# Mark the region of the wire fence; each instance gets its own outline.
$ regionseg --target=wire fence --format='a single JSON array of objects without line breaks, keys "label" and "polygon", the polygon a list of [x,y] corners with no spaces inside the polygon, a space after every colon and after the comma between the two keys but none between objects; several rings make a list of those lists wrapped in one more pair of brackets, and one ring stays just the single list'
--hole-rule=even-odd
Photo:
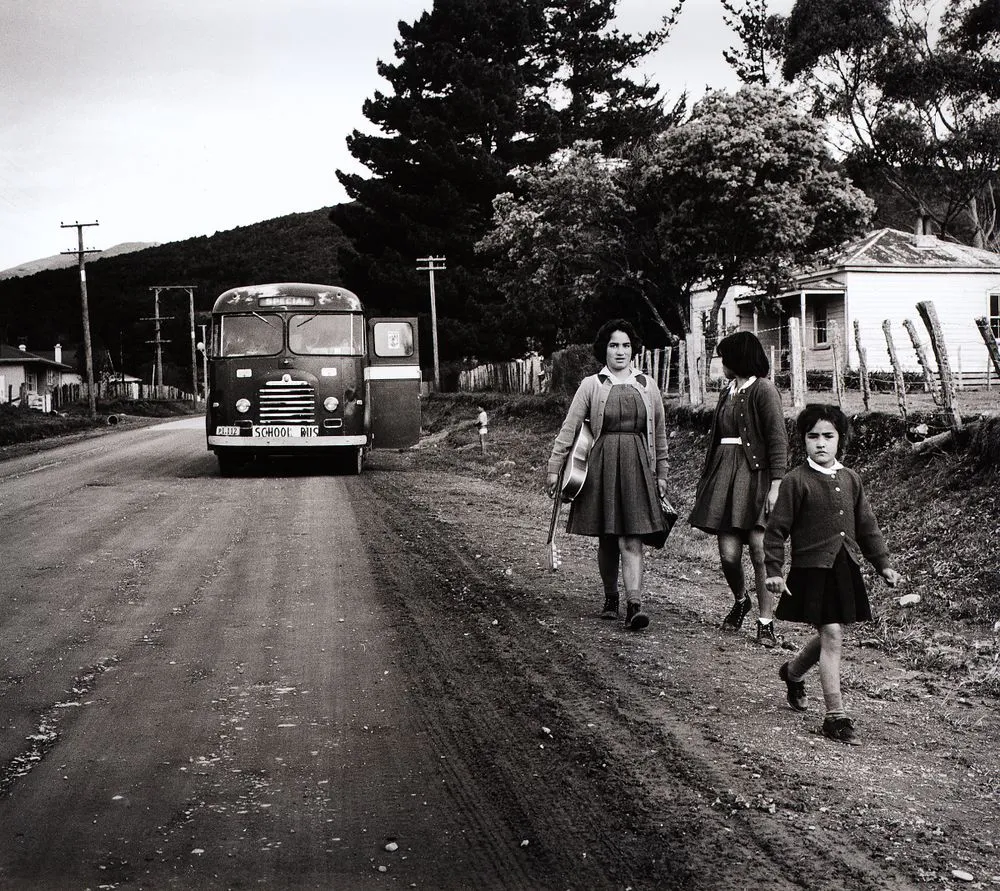
[{"label": "wire fence", "polygon": [[[843,331],[836,320],[804,325],[797,316],[783,324],[753,328],[769,359],[770,377],[779,388],[791,392],[793,404],[801,404],[807,393],[831,393],[842,402],[847,391],[861,393],[865,408],[879,395],[892,395],[905,415],[907,397],[923,395],[945,410],[947,401],[962,398],[969,409],[995,411],[1000,389],[1000,354],[997,345],[998,320],[974,319],[980,335],[978,343],[970,337],[970,324],[954,319],[938,320],[931,302],[917,304],[922,316],[933,316],[924,320],[928,330],[922,333],[912,322],[855,321],[852,331]],[[720,360],[715,354],[718,341],[736,328],[713,334],[692,333],[675,345],[645,350],[633,359],[634,368],[654,378],[664,396],[701,404],[710,392],[718,392],[727,383]],[[512,393],[545,393],[552,378],[552,361],[535,354],[507,363],[492,363],[461,372],[458,388],[463,391],[489,390]]]}]

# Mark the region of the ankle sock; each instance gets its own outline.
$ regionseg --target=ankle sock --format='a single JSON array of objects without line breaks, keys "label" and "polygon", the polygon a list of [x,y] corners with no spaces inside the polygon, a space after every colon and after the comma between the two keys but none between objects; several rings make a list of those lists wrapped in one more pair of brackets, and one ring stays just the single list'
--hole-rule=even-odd
[{"label": "ankle sock", "polygon": [[835,718],[840,717],[847,717],[843,705],[842,694],[839,692],[830,694],[824,693],[824,699],[826,710],[826,716]]}]

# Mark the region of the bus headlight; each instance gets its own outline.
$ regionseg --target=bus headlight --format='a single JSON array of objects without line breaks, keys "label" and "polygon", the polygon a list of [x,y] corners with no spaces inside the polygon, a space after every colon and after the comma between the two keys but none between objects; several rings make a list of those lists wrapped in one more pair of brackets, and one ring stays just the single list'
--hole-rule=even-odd
[{"label": "bus headlight", "polygon": [[245,413],[250,410],[251,404],[249,400],[245,398],[241,398],[236,402],[235,406],[237,411],[241,413]]},{"label": "bus headlight", "polygon": [[330,396],[325,399],[323,404],[326,411],[330,412],[334,412],[339,406],[339,402],[337,398],[332,396]]}]

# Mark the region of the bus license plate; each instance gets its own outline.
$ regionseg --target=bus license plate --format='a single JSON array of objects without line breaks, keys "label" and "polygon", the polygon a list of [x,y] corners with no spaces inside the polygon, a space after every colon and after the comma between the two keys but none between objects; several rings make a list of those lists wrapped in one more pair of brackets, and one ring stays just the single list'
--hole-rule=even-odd
[{"label": "bus license plate", "polygon": [[276,438],[305,438],[318,436],[318,425],[303,426],[297,425],[270,425],[272,426],[253,427],[253,437]]},{"label": "bus license plate", "polygon": [[240,436],[240,428],[236,426],[217,426],[215,433],[218,436]]}]

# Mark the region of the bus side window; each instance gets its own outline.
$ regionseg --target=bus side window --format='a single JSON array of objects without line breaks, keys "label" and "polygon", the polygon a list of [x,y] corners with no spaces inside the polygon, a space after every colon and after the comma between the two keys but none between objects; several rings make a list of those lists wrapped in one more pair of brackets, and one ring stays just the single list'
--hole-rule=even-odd
[{"label": "bus side window", "polygon": [[414,343],[413,331],[410,323],[403,321],[392,321],[390,322],[376,322],[373,329],[374,352],[376,356],[384,358],[395,357],[407,357],[413,355]]}]

